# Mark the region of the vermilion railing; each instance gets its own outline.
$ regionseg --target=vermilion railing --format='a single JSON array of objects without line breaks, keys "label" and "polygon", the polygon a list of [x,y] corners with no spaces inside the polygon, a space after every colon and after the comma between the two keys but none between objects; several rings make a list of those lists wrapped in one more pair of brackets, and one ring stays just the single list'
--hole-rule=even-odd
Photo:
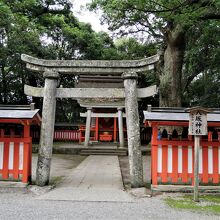
[{"label": "vermilion railing", "polygon": [[32,139],[30,138],[0,138],[0,174],[2,178],[2,179],[9,180],[9,179],[16,180],[22,179],[22,182],[27,183],[30,177],[31,177],[31,173],[32,155],[31,157],[32,151]]},{"label": "vermilion railing", "polygon": [[[68,141],[76,141],[83,142],[85,138],[84,136],[85,134],[85,126],[80,126],[79,130],[55,130],[54,133],[54,140],[58,140],[63,141],[61,140]],[[99,139],[99,133],[103,133],[103,131],[97,132],[95,127],[91,127],[90,131],[94,136],[90,135],[90,140],[94,140],[98,141]],[[141,142],[144,143],[149,142],[149,134],[145,132],[141,132],[140,134],[141,138]],[[35,140],[40,139],[40,131],[31,130],[31,137]],[[111,132],[113,136],[113,138],[112,138],[114,141],[118,141],[119,137],[118,136],[118,129],[114,131],[113,130],[109,130],[109,132]],[[124,129],[125,140],[126,138],[127,140],[126,133],[126,129]]]},{"label": "vermilion railing", "polygon": [[[156,186],[159,182],[164,183],[176,183],[193,184],[194,158],[194,142],[189,140],[172,140],[170,141],[166,139],[162,140],[157,140],[157,128],[155,127],[153,132],[152,145],[152,184]],[[207,183],[211,183],[215,184],[220,183],[220,141],[214,141],[202,140],[200,143],[201,147],[199,153],[199,174],[200,182],[205,184]]]},{"label": "vermilion railing", "polygon": [[54,132],[54,140],[59,140],[63,141],[61,140],[75,141],[79,141],[80,136],[80,132],[77,130],[58,130]]}]

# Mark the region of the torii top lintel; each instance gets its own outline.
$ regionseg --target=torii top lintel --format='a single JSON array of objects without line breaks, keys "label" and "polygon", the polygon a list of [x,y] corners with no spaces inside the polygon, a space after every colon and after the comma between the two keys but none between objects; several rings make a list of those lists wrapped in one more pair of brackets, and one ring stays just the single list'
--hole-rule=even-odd
[{"label": "torii top lintel", "polygon": [[39,59],[22,53],[21,58],[26,63],[26,67],[31,70],[35,71],[44,72],[47,70],[51,70],[66,74],[79,74],[77,75],[84,74],[98,74],[107,75],[111,74],[115,75],[119,75],[125,72],[134,72],[139,73],[144,72],[148,70],[154,69],[154,65],[159,59],[159,54],[150,57],[138,60],[49,60]]}]

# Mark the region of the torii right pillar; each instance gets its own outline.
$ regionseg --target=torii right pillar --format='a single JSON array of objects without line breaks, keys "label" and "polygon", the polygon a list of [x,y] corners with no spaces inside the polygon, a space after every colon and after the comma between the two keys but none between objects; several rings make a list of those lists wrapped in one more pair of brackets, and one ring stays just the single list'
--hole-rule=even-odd
[{"label": "torii right pillar", "polygon": [[142,187],[143,185],[143,172],[142,155],[140,141],[140,127],[138,107],[137,88],[137,80],[138,76],[137,73],[133,72],[126,72],[122,74],[123,81],[124,79],[125,97],[126,118],[127,124],[128,143],[129,163],[130,169],[131,183],[131,187],[135,188]]}]

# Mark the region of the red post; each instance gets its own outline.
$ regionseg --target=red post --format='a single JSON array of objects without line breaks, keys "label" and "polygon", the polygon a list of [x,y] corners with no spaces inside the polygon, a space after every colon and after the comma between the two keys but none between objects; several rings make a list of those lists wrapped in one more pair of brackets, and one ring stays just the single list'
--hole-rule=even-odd
[{"label": "red post", "polygon": [[202,154],[203,160],[202,158],[203,167],[202,176],[202,180],[204,183],[208,183],[208,148],[207,146],[203,146],[202,149]]},{"label": "red post", "polygon": [[152,166],[151,168],[152,172],[152,183],[153,185],[157,185],[157,177],[158,161],[158,145],[156,144],[157,140],[158,132],[158,128],[156,124],[153,124],[153,129],[151,145],[152,149],[151,152],[152,150],[152,158],[151,162]]},{"label": "red post", "polygon": [[117,142],[117,119],[118,118],[114,117],[114,134],[113,132],[114,136],[114,142]]},{"label": "red post", "polygon": [[3,163],[3,167],[2,178],[4,179],[8,179],[9,172],[8,168],[9,162],[9,142],[5,142],[4,145],[4,152]]},{"label": "red post", "polygon": [[18,179],[19,177],[19,142],[14,142],[14,156],[13,171],[13,177],[14,179]]},{"label": "red post", "polygon": [[219,175],[218,173],[219,169],[219,165],[218,160],[219,162],[220,158],[218,158],[218,146],[214,146],[216,147],[213,147],[213,183],[219,183]]},{"label": "red post", "polygon": [[98,141],[99,127],[99,123],[98,125],[99,121],[99,119],[100,118],[96,117],[96,121],[95,134],[95,140]]},{"label": "red post", "polygon": [[[30,166],[31,161],[32,163],[30,155],[30,146],[29,142],[26,142],[25,140],[24,144],[24,148],[23,163],[23,173],[22,182],[27,183],[30,176],[29,177],[30,170],[29,172]],[[26,121],[26,123],[24,125],[24,138],[30,138],[30,127],[28,123],[28,121]]]},{"label": "red post", "polygon": [[172,147],[172,181],[174,182],[178,182],[178,147],[179,146],[175,145],[173,146]]},{"label": "red post", "polygon": [[168,146],[166,145],[162,145],[162,173],[161,178],[162,176],[162,182],[167,182],[168,166]]},{"label": "red post", "polygon": [[182,146],[182,182],[187,183],[188,181],[188,146]]},{"label": "red post", "polygon": [[32,139],[29,144],[29,167],[28,176],[30,181],[31,181],[32,173]]}]

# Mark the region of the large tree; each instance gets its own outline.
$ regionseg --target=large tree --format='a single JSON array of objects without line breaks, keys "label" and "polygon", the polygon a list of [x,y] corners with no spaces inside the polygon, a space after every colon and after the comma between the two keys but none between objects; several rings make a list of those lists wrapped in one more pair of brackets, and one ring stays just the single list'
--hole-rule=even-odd
[{"label": "large tree", "polygon": [[[115,44],[108,34],[103,32],[97,33],[92,30],[91,25],[81,22],[76,18],[71,10],[71,3],[67,0],[23,0],[25,1],[15,0],[11,1],[5,0],[0,0],[0,103],[9,104],[27,104],[29,101],[23,91],[24,85],[27,84],[34,86],[43,86],[43,82],[42,75],[27,70],[24,63],[20,60],[20,54],[25,53],[39,58],[48,59],[127,59],[132,59],[143,56],[148,45],[142,45],[133,39],[124,39],[120,40]],[[58,99],[57,112],[57,121],[64,121],[75,122],[76,116],[79,109],[75,101],[68,99]],[[67,75],[61,75],[60,81],[60,86],[67,87],[74,87],[74,77]],[[38,98],[33,98],[37,108],[41,108],[41,100]],[[154,46],[151,44],[149,54],[153,55]]]},{"label": "large tree", "polygon": [[28,101],[23,92],[24,84],[30,81],[30,84],[35,86],[40,82],[32,73],[27,71],[24,64],[21,61],[20,54],[25,53],[39,57],[43,57],[45,53],[46,49],[42,42],[42,38],[46,27],[39,22],[39,19],[46,14],[52,14],[54,15],[67,13],[67,11],[70,7],[70,3],[64,0],[63,1],[59,1],[59,5],[58,9],[50,7],[58,3],[58,1],[54,1],[26,0],[22,1],[16,0],[11,1],[5,0],[0,0],[0,95],[0,103],[9,104],[17,103],[22,104],[26,104]]},{"label": "large tree", "polygon": [[[193,34],[195,30],[200,29],[201,35],[205,24],[206,25],[214,26],[212,22],[207,22],[207,20],[220,19],[220,4],[218,0],[173,0],[169,1],[161,0],[156,1],[146,0],[93,0],[90,6],[91,9],[101,8],[103,11],[103,22],[107,22],[111,30],[118,31],[119,34],[138,33],[145,34],[146,38],[150,39],[161,44],[161,59],[157,71],[160,82],[160,106],[181,106],[182,102],[183,83],[185,90],[185,85],[189,84],[197,74],[199,74],[202,70],[191,73],[191,75],[187,74],[187,80],[183,80],[184,60],[189,38],[192,42],[194,38]],[[201,52],[198,56],[202,56]]]}]

